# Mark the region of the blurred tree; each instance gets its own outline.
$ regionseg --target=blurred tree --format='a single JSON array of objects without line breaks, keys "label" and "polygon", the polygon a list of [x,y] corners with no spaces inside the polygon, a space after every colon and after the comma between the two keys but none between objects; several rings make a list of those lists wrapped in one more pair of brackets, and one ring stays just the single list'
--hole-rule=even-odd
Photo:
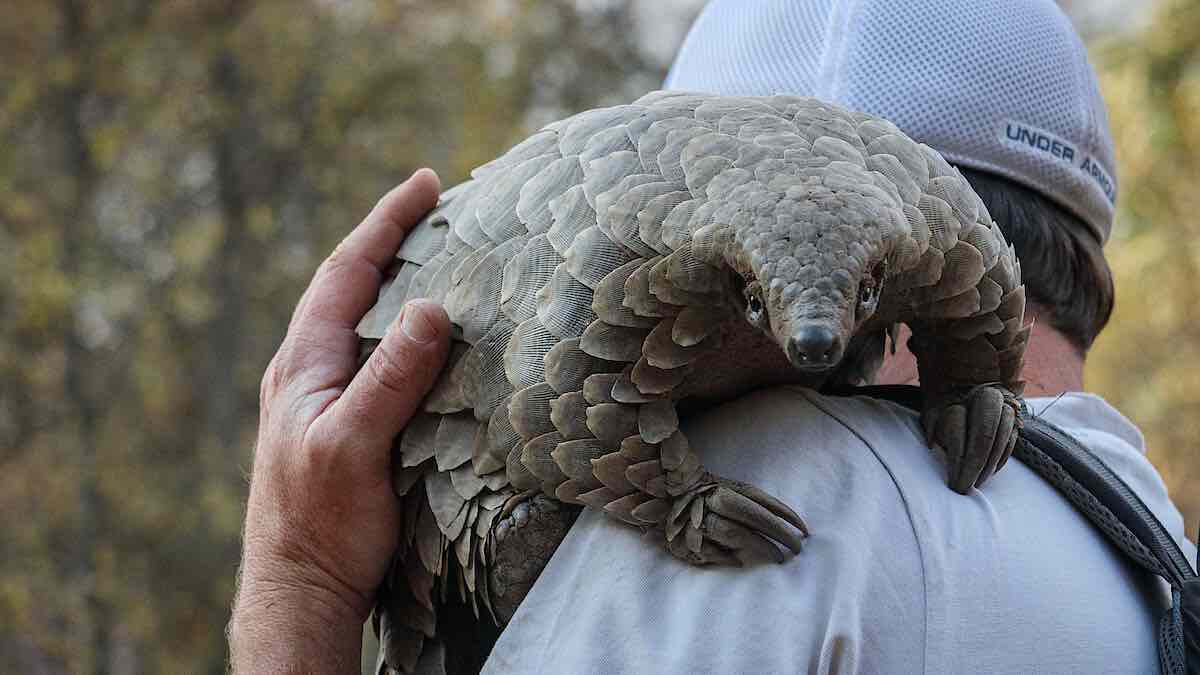
[{"label": "blurred tree", "polygon": [[[255,427],[258,378],[282,335],[294,302],[320,259],[385,190],[422,164],[434,166],[449,185],[539,124],[579,109],[630,99],[657,85],[663,75],[666,19],[681,27],[698,2],[604,2],[593,0],[378,0],[254,0],[55,0],[23,4],[0,21],[0,267],[0,514],[0,672],[58,673],[224,672],[224,628],[236,567],[245,479]],[[1123,35],[1096,48],[1121,153],[1121,226],[1109,252],[1118,275],[1118,311],[1090,361],[1090,382],[1143,427],[1152,453],[1193,527],[1200,518],[1195,452],[1200,376],[1195,366],[1200,337],[1194,308],[1200,300],[1196,181],[1200,176],[1200,17],[1195,3],[1178,1],[1164,6],[1143,34]]]},{"label": "blurred tree", "polygon": [[1089,360],[1088,384],[1137,423],[1146,437],[1149,454],[1161,472],[1194,537],[1200,518],[1200,312],[1200,191],[1200,90],[1200,4],[1192,0],[1161,2],[1143,32],[1096,41],[1092,52],[1100,73],[1118,151],[1120,186],[1118,226],[1107,251],[1116,276],[1117,298],[1113,320],[1098,341]]},{"label": "blurred tree", "polygon": [[0,286],[0,512],[22,516],[0,520],[0,672],[224,672],[224,625],[234,581],[245,481],[255,425],[258,380],[286,325],[292,306],[317,263],[383,192],[420,165],[432,165],[452,184],[537,124],[574,110],[633,97],[661,80],[663,65],[638,47],[634,5],[543,0],[420,3],[312,0],[301,10],[286,0],[116,0],[104,3],[58,0],[27,5],[0,24],[0,260],[7,272]]}]

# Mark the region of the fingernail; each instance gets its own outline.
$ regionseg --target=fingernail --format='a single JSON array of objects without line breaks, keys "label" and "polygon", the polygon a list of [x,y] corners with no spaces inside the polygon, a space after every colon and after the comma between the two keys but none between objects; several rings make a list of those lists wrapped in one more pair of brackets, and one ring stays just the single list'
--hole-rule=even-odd
[{"label": "fingernail", "polygon": [[427,167],[420,167],[413,172],[404,182],[406,183],[410,182],[419,174],[423,172],[428,172],[433,173],[433,170]]},{"label": "fingernail", "polygon": [[437,330],[428,319],[425,311],[420,306],[424,304],[415,301],[405,306],[402,318],[401,328],[408,337],[419,344],[431,343],[437,336]]}]

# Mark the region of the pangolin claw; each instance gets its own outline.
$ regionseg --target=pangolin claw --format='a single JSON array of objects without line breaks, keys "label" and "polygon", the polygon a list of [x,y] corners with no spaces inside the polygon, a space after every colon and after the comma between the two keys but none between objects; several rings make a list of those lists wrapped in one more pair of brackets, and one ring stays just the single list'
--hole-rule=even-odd
[{"label": "pangolin claw", "polygon": [[926,413],[934,416],[930,442],[945,451],[948,465],[948,478],[950,487],[961,494],[982,486],[1005,464],[1015,448],[1019,429],[1019,398],[1000,384],[974,387],[936,412]]},{"label": "pangolin claw", "polygon": [[669,549],[674,555],[694,564],[714,564],[747,565],[767,561],[781,563],[799,552],[809,531],[802,518],[779,500],[750,485],[711,476],[695,489],[677,499],[668,517],[666,528]]}]

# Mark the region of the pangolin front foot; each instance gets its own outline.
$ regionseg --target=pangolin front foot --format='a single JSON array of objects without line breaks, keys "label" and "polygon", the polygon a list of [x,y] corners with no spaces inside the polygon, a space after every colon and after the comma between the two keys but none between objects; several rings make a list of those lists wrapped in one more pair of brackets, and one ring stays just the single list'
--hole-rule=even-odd
[{"label": "pangolin front foot", "polygon": [[1020,399],[1008,389],[998,384],[976,386],[960,395],[951,397],[925,411],[923,422],[927,438],[931,446],[940,447],[945,454],[948,466],[949,487],[964,495],[973,487],[979,488],[1004,466],[1014,450],[1020,426],[1019,421]]},{"label": "pangolin front foot", "polygon": [[714,476],[706,473],[691,490],[675,499],[664,523],[668,549],[672,554],[692,564],[745,565],[768,561],[781,562],[799,552],[809,531],[800,516],[778,499],[751,485]]},{"label": "pangolin front foot", "polygon": [[506,504],[506,514],[493,525],[493,541],[495,546],[489,571],[491,602],[498,622],[502,626],[507,624],[578,516],[580,507],[560,503],[553,499],[539,494],[534,496],[518,495],[514,504]]}]

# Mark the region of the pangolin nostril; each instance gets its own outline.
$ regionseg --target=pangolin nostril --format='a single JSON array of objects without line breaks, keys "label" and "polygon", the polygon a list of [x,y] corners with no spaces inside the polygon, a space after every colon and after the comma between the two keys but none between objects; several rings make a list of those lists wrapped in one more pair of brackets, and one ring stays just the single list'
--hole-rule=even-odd
[{"label": "pangolin nostril", "polygon": [[830,329],[819,326],[806,326],[797,331],[795,335],[789,340],[787,350],[789,359],[795,366],[804,367],[831,365],[840,355],[840,347],[836,334]]}]

